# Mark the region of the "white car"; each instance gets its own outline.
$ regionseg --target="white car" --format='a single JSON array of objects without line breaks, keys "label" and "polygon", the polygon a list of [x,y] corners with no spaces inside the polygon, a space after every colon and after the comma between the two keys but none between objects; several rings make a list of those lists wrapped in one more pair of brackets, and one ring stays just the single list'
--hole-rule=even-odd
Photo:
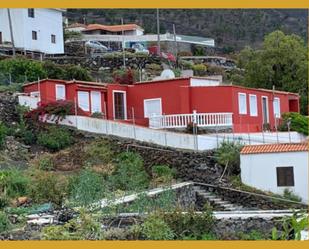
[{"label": "white car", "polygon": [[147,49],[145,49],[145,48],[142,44],[138,43],[136,43],[132,45],[131,48],[134,49],[135,52],[140,52],[149,54],[149,50]]},{"label": "white car", "polygon": [[109,49],[98,41],[90,40],[86,42],[85,45],[87,47],[89,47],[97,50],[108,51],[108,50]]}]

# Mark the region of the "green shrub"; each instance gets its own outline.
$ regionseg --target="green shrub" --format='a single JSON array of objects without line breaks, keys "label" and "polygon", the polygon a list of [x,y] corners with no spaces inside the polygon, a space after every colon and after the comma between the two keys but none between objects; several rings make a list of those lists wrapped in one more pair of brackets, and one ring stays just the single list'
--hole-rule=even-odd
[{"label": "green shrub", "polygon": [[230,174],[234,174],[238,175],[240,172],[240,153],[242,146],[242,145],[238,143],[228,142],[224,141],[217,150],[215,154],[216,159],[218,163],[227,167],[227,172]]},{"label": "green shrub", "polygon": [[108,142],[104,140],[96,140],[90,144],[85,147],[85,157],[86,163],[92,165],[97,165],[106,164],[112,161],[114,153],[113,152]]},{"label": "green shrub", "polygon": [[184,213],[180,210],[175,210],[170,213],[163,213],[163,219],[174,232],[177,239],[181,239],[185,236],[193,236],[197,238],[197,239],[201,239],[203,235],[211,232],[214,222],[214,218],[211,209],[201,213],[196,213],[193,209],[189,209],[187,213]]},{"label": "green shrub", "polygon": [[55,165],[54,164],[53,158],[52,155],[48,154],[45,154],[41,156],[38,161],[38,167],[40,170],[49,171],[53,170]]},{"label": "green shrub", "polygon": [[62,149],[72,144],[73,140],[73,139],[70,132],[66,129],[58,126],[51,126],[45,131],[41,131],[38,136],[38,143],[43,146],[52,151],[57,151]]},{"label": "green shrub", "polygon": [[1,148],[2,147],[6,136],[8,131],[7,127],[0,121],[0,150]]},{"label": "green shrub", "polygon": [[174,177],[176,172],[175,170],[171,168],[166,165],[157,165],[152,167],[152,173],[153,177],[157,183],[162,183],[164,184],[171,183]]},{"label": "green shrub", "polygon": [[8,169],[6,170],[1,170],[0,173],[0,195],[5,196],[9,198],[14,198],[20,196],[26,195],[28,191],[28,188],[31,180],[20,171],[15,169]]},{"label": "green shrub", "polygon": [[288,130],[288,126],[287,124],[290,119],[290,130],[292,131],[296,131],[305,135],[308,136],[308,117],[302,115],[298,113],[291,112],[289,113],[283,113],[282,116],[282,124],[277,128],[282,131],[286,131]]},{"label": "green shrub", "polygon": [[301,200],[303,199],[292,192],[292,191],[286,188],[285,190],[284,188],[284,192],[283,194],[284,198],[294,201],[299,202],[303,201]]},{"label": "green shrub", "polygon": [[146,67],[146,69],[153,71],[160,71],[161,73],[162,69],[162,66],[160,64],[152,63],[150,64],[148,64],[144,67]]},{"label": "green shrub", "polygon": [[38,170],[33,171],[31,176],[32,180],[29,190],[30,198],[36,203],[44,203],[51,202],[59,206],[61,205],[63,201],[66,196],[67,190],[67,180],[64,176],[53,174],[55,173]]},{"label": "green shrub", "polygon": [[0,194],[0,210],[8,206],[10,202],[9,198],[6,196],[2,194]]},{"label": "green shrub", "polygon": [[237,233],[237,234],[239,238],[239,240],[264,240],[268,239],[268,236],[256,230],[252,230],[248,233],[247,231],[246,233],[242,232]]},{"label": "green shrub", "polygon": [[175,237],[173,232],[166,222],[162,219],[160,215],[154,214],[152,214],[147,217],[142,225],[142,230],[141,228],[142,233],[147,239],[152,240],[171,240]]},{"label": "green shrub", "polygon": [[116,167],[114,174],[109,178],[113,182],[113,186],[117,189],[120,189],[126,191],[135,191],[144,189],[149,186],[149,182],[148,177],[144,168],[143,161],[140,155],[135,153],[129,152],[125,152],[118,155],[116,162],[117,162]]},{"label": "green shrub", "polygon": [[56,226],[54,225],[45,227],[42,232],[43,236],[42,235],[43,239],[48,240],[99,240],[104,238],[100,223],[94,219],[92,215],[87,213],[82,209],[80,213],[79,219],[75,219],[71,220],[63,226]]},{"label": "green shrub", "polygon": [[11,224],[6,214],[5,213],[0,211],[0,233],[2,233],[8,230],[11,226]]},{"label": "green shrub", "polygon": [[86,169],[81,171],[78,175],[71,178],[69,184],[69,191],[70,199],[75,203],[82,206],[87,206],[103,198],[105,193],[107,190],[104,184],[104,179],[100,175],[89,169]]},{"label": "green shrub", "polygon": [[193,72],[194,70],[194,75],[199,76],[205,76],[207,72],[207,68],[206,65],[202,64],[196,64],[192,66]]},{"label": "green shrub", "polygon": [[91,114],[92,119],[93,118],[97,118],[102,119],[104,118],[104,113],[100,112],[95,112]]}]

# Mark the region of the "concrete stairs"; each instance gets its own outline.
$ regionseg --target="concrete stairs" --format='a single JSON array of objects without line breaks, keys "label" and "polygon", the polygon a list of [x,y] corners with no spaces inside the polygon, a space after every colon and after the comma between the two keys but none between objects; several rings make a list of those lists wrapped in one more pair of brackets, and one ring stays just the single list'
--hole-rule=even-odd
[{"label": "concrete stairs", "polygon": [[197,195],[199,195],[205,200],[209,202],[210,202],[211,205],[219,208],[225,211],[236,211],[245,209],[240,205],[237,205],[233,204],[230,202],[222,199],[218,196],[215,194],[211,192],[209,192],[203,189],[199,186],[195,186],[193,187]]}]

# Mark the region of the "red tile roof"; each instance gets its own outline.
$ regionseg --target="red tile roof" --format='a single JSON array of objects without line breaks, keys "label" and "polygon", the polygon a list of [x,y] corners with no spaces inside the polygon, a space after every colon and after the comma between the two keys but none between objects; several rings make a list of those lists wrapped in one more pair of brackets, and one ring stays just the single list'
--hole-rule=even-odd
[{"label": "red tile roof", "polygon": [[99,30],[103,30],[113,32],[129,31],[131,30],[142,29],[141,27],[135,24],[131,24],[117,25],[109,25],[93,24],[89,24],[85,30],[83,31]]},{"label": "red tile roof", "polygon": [[308,143],[291,143],[287,144],[273,144],[253,145],[248,145],[243,147],[240,153],[243,154],[252,154],[271,153],[290,152],[297,152],[304,151],[308,151]]}]

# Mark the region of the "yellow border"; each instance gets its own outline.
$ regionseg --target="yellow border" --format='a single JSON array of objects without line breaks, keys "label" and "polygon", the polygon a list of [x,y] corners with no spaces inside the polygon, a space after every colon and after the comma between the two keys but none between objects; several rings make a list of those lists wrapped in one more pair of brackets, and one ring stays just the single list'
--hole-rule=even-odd
[{"label": "yellow border", "polygon": [[[117,0],[113,1],[109,0],[9,0],[11,1],[0,0],[0,8],[26,8],[30,7],[41,8],[48,8],[52,7],[61,8],[222,8],[309,8],[309,0],[218,0],[155,0],[151,1],[141,0]],[[309,248],[309,241],[282,241],[278,242],[272,241],[168,241],[164,242],[144,241],[63,241],[13,241],[0,241],[0,248],[17,249],[21,248],[25,249],[60,248],[77,249],[79,248],[84,249],[88,248],[93,249],[106,248],[110,249],[119,248],[136,248],[158,249],[169,248],[174,249],[178,248],[189,249],[199,249],[203,248],[216,249],[249,249],[259,248],[262,249],[268,248],[277,249],[287,248],[292,249]]]},{"label": "yellow border", "polygon": [[106,0],[39,0],[12,0],[10,1],[0,0],[0,8],[6,7],[17,8],[25,8],[29,7],[44,8],[52,7],[63,8],[130,8],[158,8],[156,7],[165,8],[309,8],[309,0],[292,0],[294,1],[286,0],[188,0],[155,0],[151,1],[141,0],[118,0],[114,1]]}]

